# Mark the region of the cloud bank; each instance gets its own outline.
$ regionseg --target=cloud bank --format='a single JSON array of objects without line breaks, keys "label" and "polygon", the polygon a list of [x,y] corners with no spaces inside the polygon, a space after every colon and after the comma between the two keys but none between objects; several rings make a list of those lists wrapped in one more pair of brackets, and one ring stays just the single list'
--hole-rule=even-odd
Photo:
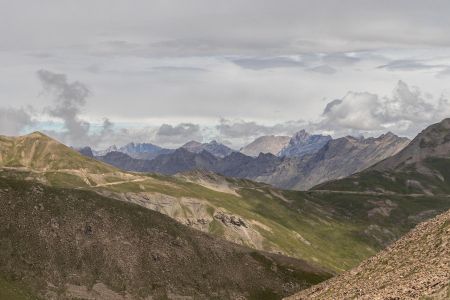
[{"label": "cloud bank", "polygon": [[349,92],[341,99],[334,100],[328,103],[323,113],[323,119],[315,125],[316,129],[329,130],[339,134],[360,132],[361,133],[373,133],[382,131],[391,130],[399,134],[410,136],[414,136],[419,130],[432,123],[439,121],[444,118],[450,116],[450,102],[442,96],[438,101],[430,102],[430,97],[423,93],[417,88],[412,88],[402,81],[399,81],[393,91],[391,96],[382,97],[378,95],[367,92]]}]

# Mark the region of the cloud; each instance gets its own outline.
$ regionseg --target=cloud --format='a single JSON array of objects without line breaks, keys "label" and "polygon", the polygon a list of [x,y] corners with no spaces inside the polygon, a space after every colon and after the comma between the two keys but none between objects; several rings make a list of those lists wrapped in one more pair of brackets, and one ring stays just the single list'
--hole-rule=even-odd
[{"label": "cloud", "polygon": [[267,125],[259,124],[253,121],[235,120],[224,119],[222,118],[216,126],[217,131],[221,138],[226,139],[239,139],[254,138],[263,135],[290,135],[301,129],[301,128],[307,124],[307,123],[301,120],[297,121],[289,121],[272,125]]},{"label": "cloud", "polygon": [[403,60],[396,60],[392,61],[387,64],[379,66],[378,68],[381,69],[386,69],[391,71],[395,71],[399,70],[404,71],[413,71],[422,70],[437,69],[437,70],[441,69],[445,69],[449,67],[448,65],[438,64],[428,64],[425,62],[418,60],[405,59]]},{"label": "cloud", "polygon": [[32,115],[29,110],[22,108],[18,109],[12,108],[0,108],[0,134],[7,135],[18,135],[22,133],[24,129],[33,125],[35,122],[33,119]]},{"label": "cloud", "polygon": [[417,88],[411,88],[406,83],[399,81],[390,97],[380,97],[379,95],[366,92],[349,92],[342,99],[334,100],[328,103],[323,113],[323,118],[319,123],[315,124],[316,128],[333,131],[338,133],[351,132],[376,132],[390,130],[410,136],[414,135],[421,129],[433,122],[437,122],[446,117],[450,114],[450,104],[448,100],[443,97],[431,104],[425,95]]},{"label": "cloud", "polygon": [[233,59],[232,62],[238,65],[243,68],[247,69],[256,70],[268,69],[279,68],[304,67],[304,63],[298,60],[292,58],[286,57],[265,57],[261,58],[257,57],[249,57],[245,58],[241,58]]},{"label": "cloud", "polygon": [[54,118],[61,120],[63,123],[63,130],[58,132],[54,131],[47,132],[64,142],[72,146],[79,146],[90,145],[94,146],[100,143],[104,137],[111,136],[113,125],[108,119],[104,119],[102,126],[94,133],[91,132],[91,124],[79,117],[82,109],[86,103],[86,99],[91,93],[89,89],[79,81],[69,82],[65,74],[60,74],[45,70],[38,70],[37,75],[43,87],[43,94],[53,97],[53,104],[45,109],[45,113]]},{"label": "cloud", "polygon": [[200,130],[200,126],[198,124],[186,123],[180,123],[182,124],[175,125],[163,124],[157,129],[153,140],[157,143],[161,143],[167,145],[178,145],[186,142],[192,140],[202,141],[203,137]]},{"label": "cloud", "polygon": [[333,74],[337,72],[338,71],[334,68],[330,66],[326,65],[321,65],[316,67],[310,68],[308,70],[313,72],[325,74]]}]

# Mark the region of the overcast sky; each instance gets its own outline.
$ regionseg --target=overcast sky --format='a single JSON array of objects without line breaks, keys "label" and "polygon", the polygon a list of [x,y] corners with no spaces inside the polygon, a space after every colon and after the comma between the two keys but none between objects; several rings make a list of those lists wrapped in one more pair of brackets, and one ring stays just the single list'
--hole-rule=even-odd
[{"label": "overcast sky", "polygon": [[98,148],[132,141],[157,143],[172,148],[192,139],[203,141],[215,139],[237,148],[262,134],[291,134],[303,128],[319,133],[329,133],[336,137],[348,134],[372,136],[389,130],[395,133],[412,137],[425,126],[450,115],[450,36],[448,32],[450,25],[450,1],[431,1],[413,0],[403,1],[327,0],[313,1],[253,0],[225,1],[79,0],[75,1],[57,0],[0,0],[0,134],[15,135],[40,129],[72,146],[90,145]]}]

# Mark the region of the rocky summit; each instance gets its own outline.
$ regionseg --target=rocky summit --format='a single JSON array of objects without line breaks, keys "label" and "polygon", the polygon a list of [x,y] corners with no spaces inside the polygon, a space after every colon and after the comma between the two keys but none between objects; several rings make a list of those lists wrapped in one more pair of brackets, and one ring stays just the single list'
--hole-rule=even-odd
[{"label": "rocky summit", "polygon": [[259,137],[249,144],[243,147],[240,152],[248,156],[256,157],[261,153],[265,154],[268,153],[275,155],[278,155],[282,149],[288,145],[291,138],[287,136],[278,136],[271,135],[267,136],[263,136]]},{"label": "rocky summit", "polygon": [[317,152],[331,140],[332,140],[331,136],[317,135],[312,135],[305,131],[306,130],[301,130],[294,135],[290,140],[288,145],[279,152],[279,156],[295,157],[299,157],[305,155],[309,155],[313,154]]}]

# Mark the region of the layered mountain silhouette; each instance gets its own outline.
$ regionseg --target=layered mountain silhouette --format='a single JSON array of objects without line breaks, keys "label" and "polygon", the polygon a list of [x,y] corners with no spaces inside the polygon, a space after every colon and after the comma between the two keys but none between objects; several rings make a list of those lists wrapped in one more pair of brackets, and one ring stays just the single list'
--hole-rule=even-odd
[{"label": "layered mountain silhouette", "polygon": [[255,156],[248,156],[241,152],[235,152],[225,146],[214,141],[206,144],[191,142],[173,152],[157,156],[150,161],[139,160],[112,152],[104,156],[98,156],[99,159],[124,170],[143,172],[152,172],[170,175],[182,172],[198,169],[219,173],[226,176],[250,179],[270,184],[280,188],[302,190],[306,190],[318,184],[329,180],[341,178],[360,171],[396,153],[402,149],[409,143],[408,139],[399,137],[391,133],[384,134],[377,138],[362,138],[346,137],[333,140],[330,136],[312,135],[300,130],[277,155],[261,152]]}]

